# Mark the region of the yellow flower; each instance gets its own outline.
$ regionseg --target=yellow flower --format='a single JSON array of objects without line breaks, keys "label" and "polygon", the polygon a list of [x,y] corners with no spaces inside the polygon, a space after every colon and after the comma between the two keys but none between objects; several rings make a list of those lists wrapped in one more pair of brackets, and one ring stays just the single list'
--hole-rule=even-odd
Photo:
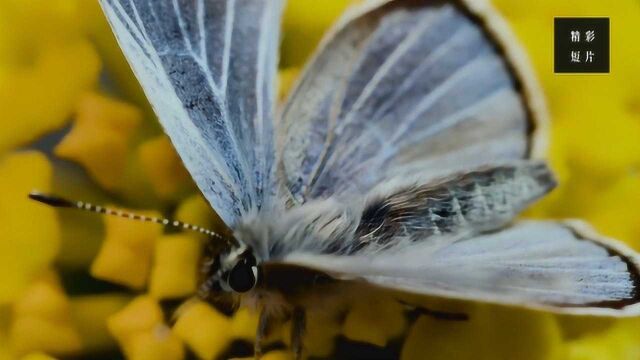
[{"label": "yellow flower", "polygon": [[387,346],[388,341],[402,335],[406,325],[403,306],[391,296],[373,293],[369,295],[356,298],[352,306],[343,323],[342,332],[346,338],[356,341],[366,342],[381,347]]},{"label": "yellow flower", "polygon": [[593,333],[571,341],[567,342],[567,354],[565,358],[571,360],[630,360],[640,358],[640,337],[637,330],[640,323],[638,319],[626,319],[619,320],[607,331],[603,333]]},{"label": "yellow flower", "polygon": [[231,343],[233,335],[229,330],[231,326],[230,320],[207,304],[199,302],[189,303],[185,305],[183,311],[178,314],[178,318],[173,328],[176,335],[180,338],[202,359],[214,359]]},{"label": "yellow flower", "polygon": [[55,274],[47,273],[30,285],[18,301],[13,304],[12,321],[9,330],[9,338],[12,349],[15,354],[26,354],[32,351],[45,351],[49,353],[61,355],[78,353],[81,348],[81,339],[71,319],[69,300],[58,282]]},{"label": "yellow flower", "polygon": [[[3,119],[0,123],[0,154],[18,145],[22,145],[49,131],[59,128],[66,122],[73,111],[77,96],[96,84],[101,66],[98,55],[90,43],[82,34],[73,20],[79,16],[75,11],[74,1],[59,0],[47,1],[42,0],[25,2],[13,0],[7,0],[0,3],[0,107]],[[72,77],[68,71],[73,71]]]},{"label": "yellow flower", "polygon": [[77,295],[70,298],[70,310],[74,325],[80,337],[82,345],[83,352],[87,353],[94,352],[106,352],[114,348],[116,345],[114,338],[109,332],[107,325],[107,318],[119,311],[131,300],[131,296],[120,292],[112,292],[110,293],[84,295]]},{"label": "yellow flower", "polygon": [[[114,282],[137,289],[141,289],[146,285],[152,262],[152,257],[157,239],[160,237],[162,229],[156,223],[148,223],[142,224],[122,218],[110,216],[105,218],[106,228],[106,235],[101,249],[91,267],[91,273],[94,277]],[[156,213],[144,213],[145,216],[156,217],[160,215]]]},{"label": "yellow flower", "polygon": [[48,355],[44,353],[40,352],[35,352],[37,353],[31,353],[28,355],[21,357],[21,360],[56,360],[55,358]]},{"label": "yellow flower", "polygon": [[199,270],[198,263],[200,259],[201,241],[196,236],[189,234],[174,234],[163,236],[157,240],[155,248],[154,261],[149,286],[149,293],[154,297],[160,299],[185,297],[194,294],[197,288],[197,282],[199,277],[198,270]]},{"label": "yellow flower", "polygon": [[438,360],[443,359],[469,360],[474,359],[564,359],[562,352],[560,330],[552,315],[512,309],[478,305],[467,309],[469,320],[464,322],[448,321],[441,321],[428,317],[421,317],[413,326],[403,347],[402,360],[423,359],[427,352],[430,359]]},{"label": "yellow flower", "polygon": [[[197,266],[204,237],[198,234],[166,233],[158,224],[142,224],[112,217],[97,218],[90,215],[55,211],[28,201],[25,194],[34,189],[52,190],[157,216],[163,215],[215,229],[221,222],[198,193],[166,136],[162,133],[100,11],[97,1],[69,0],[0,1],[0,107],[4,121],[0,121],[0,219],[3,236],[0,246],[0,358],[46,359],[72,354],[87,357],[119,348],[128,359],[184,359],[189,351],[206,360],[223,354],[235,340],[253,343],[258,316],[245,308],[229,317],[202,301],[189,301],[168,317],[164,300],[187,298],[197,289]],[[640,7],[636,0],[609,2],[586,0],[522,2],[495,0],[530,54],[549,101],[553,117],[551,161],[561,180],[560,188],[527,214],[536,217],[585,217],[605,233],[617,237],[640,249],[640,228],[636,203],[640,202],[640,61],[640,47],[634,46]],[[408,323],[402,306],[387,294],[372,293],[331,305],[344,312],[340,323],[326,309],[309,313],[305,350],[309,356],[331,356],[338,342],[352,341],[378,346],[397,346],[403,359],[423,359],[426,352],[434,359],[636,359],[640,353],[640,339],[636,335],[637,320],[579,319],[495,306],[441,300],[425,299],[425,307],[468,313],[469,322],[447,322],[423,316]],[[612,27],[612,71],[611,75],[581,76],[552,74],[553,16],[610,15]],[[331,23],[353,0],[290,0],[283,25],[279,98],[283,99],[300,73],[303,64]],[[289,342],[289,324],[284,324],[265,341],[270,345]],[[265,360],[292,359],[288,350],[266,353]],[[37,146],[40,151],[17,151],[33,141],[54,133]],[[101,89],[98,79],[103,74],[116,88]]]},{"label": "yellow flower", "polygon": [[109,330],[118,341],[124,352],[129,359],[144,360],[163,359],[172,360],[184,358],[184,349],[182,344],[173,332],[164,322],[162,310],[157,302],[146,296],[137,298],[119,312],[110,317],[107,321]]},{"label": "yellow flower", "polygon": [[180,159],[177,155],[171,144],[169,139],[165,136],[160,136],[149,140],[140,145],[138,149],[138,156],[146,174],[156,194],[163,198],[179,197],[189,191],[190,179],[188,172],[184,168]]},{"label": "yellow flower", "polygon": [[76,110],[76,117],[73,128],[55,148],[55,154],[60,157],[76,161],[83,165],[98,183],[107,190],[115,190],[122,186],[123,178],[131,139],[141,120],[141,113],[136,107],[95,94],[86,94],[81,98]]},{"label": "yellow flower", "polygon": [[312,0],[296,0],[287,2],[287,5],[284,16],[280,66],[284,68],[295,67],[299,67],[303,65],[309,55],[314,51],[315,47],[330,26],[337,18],[349,5],[357,2],[359,0],[327,0],[320,2]]},{"label": "yellow flower", "polygon": [[52,170],[49,162],[43,154],[36,152],[25,152],[8,154],[0,158],[0,229],[2,229],[2,240],[0,240],[0,261],[2,268],[0,275],[0,304],[5,304],[19,297],[29,284],[30,280],[46,269],[57,254],[59,243],[59,227],[55,213],[52,209],[42,207],[28,200],[26,195],[33,189],[48,191],[51,185]]}]

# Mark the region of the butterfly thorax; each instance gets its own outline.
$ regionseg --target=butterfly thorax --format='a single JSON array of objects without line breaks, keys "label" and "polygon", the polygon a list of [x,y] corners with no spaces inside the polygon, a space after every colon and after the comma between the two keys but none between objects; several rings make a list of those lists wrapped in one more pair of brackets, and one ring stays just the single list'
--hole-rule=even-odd
[{"label": "butterfly thorax", "polygon": [[237,240],[253,250],[257,258],[264,262],[285,260],[288,255],[297,252],[326,253],[340,252],[340,247],[349,246],[353,241],[359,219],[355,206],[346,205],[333,199],[312,201],[286,210],[273,210],[260,212],[256,216],[248,218],[235,229],[234,235]]}]

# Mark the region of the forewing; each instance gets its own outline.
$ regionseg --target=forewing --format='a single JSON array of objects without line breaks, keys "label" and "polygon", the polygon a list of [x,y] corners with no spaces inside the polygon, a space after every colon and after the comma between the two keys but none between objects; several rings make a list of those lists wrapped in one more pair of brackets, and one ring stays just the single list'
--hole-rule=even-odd
[{"label": "forewing", "polygon": [[282,5],[279,0],[228,0],[224,1],[186,0],[100,0],[101,5],[126,56],[166,132],[200,189],[222,219],[229,225],[234,225],[242,215],[260,209],[270,191],[274,152],[273,147],[272,112],[274,79],[276,71],[280,17]]},{"label": "forewing", "polygon": [[372,284],[417,294],[483,301],[542,309],[563,313],[603,315],[631,315],[639,313],[640,287],[639,261],[633,251],[620,243],[599,237],[582,222],[521,222],[503,231],[457,241],[443,248],[433,249],[430,242],[418,242],[399,251],[350,256],[311,255],[302,253],[290,254],[286,262],[322,270],[339,278],[362,279]]},{"label": "forewing", "polygon": [[543,117],[529,107],[528,89],[536,87],[519,75],[513,64],[505,59],[507,51],[489,34],[481,17],[473,15],[459,2],[422,2],[397,0],[370,2],[345,17],[324,43],[291,95],[283,111],[282,125],[279,129],[279,170],[284,187],[296,202],[301,203],[311,199],[345,194],[354,195],[367,193],[372,187],[392,176],[414,174],[419,171],[426,175],[435,176],[496,161],[526,158],[532,154],[532,134],[538,125],[533,123]]}]

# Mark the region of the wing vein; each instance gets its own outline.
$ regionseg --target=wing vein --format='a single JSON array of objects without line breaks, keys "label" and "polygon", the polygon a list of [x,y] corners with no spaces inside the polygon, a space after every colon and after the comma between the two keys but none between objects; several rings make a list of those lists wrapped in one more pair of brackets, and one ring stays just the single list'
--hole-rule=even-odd
[{"label": "wing vein", "polygon": [[223,56],[222,73],[221,88],[226,91],[228,79],[228,73],[230,62],[230,54],[233,34],[235,10],[236,5],[235,0],[228,0],[225,10],[225,32],[224,36],[225,40],[224,45]]},{"label": "wing vein", "polygon": [[336,130],[337,133],[340,133],[342,129],[349,125],[353,118],[354,113],[361,108],[373,93],[378,85],[388,73],[393,66],[412,48],[414,44],[420,40],[426,30],[432,25],[432,21],[423,21],[415,31],[409,32],[405,38],[398,44],[394,50],[379,68],[375,72],[360,94],[347,114],[345,114],[344,119],[339,125]]},{"label": "wing vein", "polygon": [[[396,142],[415,122],[419,118],[421,114],[428,110],[447,90],[449,90],[459,82],[465,79],[469,73],[490,63],[488,59],[484,57],[476,57],[474,60],[467,63],[455,72],[445,81],[440,84],[429,93],[414,109],[395,131],[391,139],[392,142]],[[435,133],[445,126],[450,124],[444,124],[438,123],[439,127],[434,125],[436,128]]]},{"label": "wing vein", "polygon": [[193,58],[197,60],[197,61],[201,61],[194,52],[192,46],[191,42],[189,40],[188,34],[185,25],[181,10],[178,3],[178,0],[173,0],[172,2],[174,11],[176,15],[181,34],[187,51],[191,53]]},{"label": "wing vein", "polygon": [[199,39],[199,48],[200,56],[204,59],[208,59],[208,56],[206,40],[206,35],[204,23],[205,13],[204,5],[204,1],[197,1],[196,14],[197,18],[198,30],[200,36]]}]

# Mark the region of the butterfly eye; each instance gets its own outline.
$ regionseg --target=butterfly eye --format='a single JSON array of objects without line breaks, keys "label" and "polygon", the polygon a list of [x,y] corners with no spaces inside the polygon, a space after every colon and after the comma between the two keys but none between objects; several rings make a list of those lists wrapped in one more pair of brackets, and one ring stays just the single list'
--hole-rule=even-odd
[{"label": "butterfly eye", "polygon": [[256,285],[258,276],[258,271],[256,265],[245,261],[239,261],[233,268],[229,273],[228,280],[228,284],[231,289],[235,292],[242,293],[246,292],[250,290]]}]

